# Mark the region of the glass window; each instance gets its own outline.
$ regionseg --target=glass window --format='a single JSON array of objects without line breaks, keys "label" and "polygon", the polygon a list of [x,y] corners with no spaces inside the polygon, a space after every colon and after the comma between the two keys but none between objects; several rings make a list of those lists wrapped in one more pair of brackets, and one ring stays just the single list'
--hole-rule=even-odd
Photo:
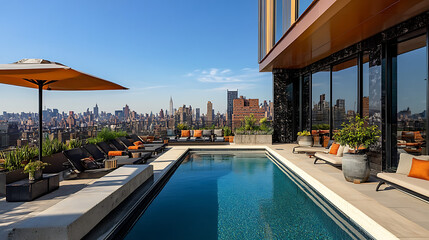
[{"label": "glass window", "polygon": [[358,101],[357,92],[357,81],[358,75],[357,60],[356,58],[333,66],[332,71],[332,97],[333,101],[332,105],[333,117],[333,130],[341,129],[343,123],[347,121],[348,118],[356,116],[357,112],[357,99]]},{"label": "glass window", "polygon": [[298,17],[300,17],[305,10],[309,7],[312,2],[312,0],[298,0]]},{"label": "glass window", "polygon": [[275,42],[279,41],[280,39],[290,26],[291,20],[290,18],[291,14],[291,0],[275,0]]},{"label": "glass window", "polygon": [[369,80],[370,76],[369,75],[370,72],[369,67],[369,55],[365,54],[364,56],[363,54],[363,64],[362,69],[363,74],[362,78],[363,78],[363,89],[362,110],[362,114],[360,114],[364,117],[369,117],[369,90],[370,92]]},{"label": "glass window", "polygon": [[397,86],[396,84],[397,104],[397,148],[399,153],[404,152],[416,155],[427,154],[426,139],[427,130],[426,127],[427,115],[426,111],[427,107],[427,63],[426,34],[422,36],[398,43],[397,47],[396,72]]},{"label": "glass window", "polygon": [[329,120],[330,102],[329,104],[330,94],[330,70],[325,70],[312,74],[312,130],[330,130]]}]

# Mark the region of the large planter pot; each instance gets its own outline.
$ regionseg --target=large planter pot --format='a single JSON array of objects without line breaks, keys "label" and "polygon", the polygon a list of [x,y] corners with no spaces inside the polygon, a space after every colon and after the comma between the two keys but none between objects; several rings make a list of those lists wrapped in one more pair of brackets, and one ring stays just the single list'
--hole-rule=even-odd
[{"label": "large planter pot", "polygon": [[311,136],[298,136],[297,140],[299,145],[299,146],[310,147],[313,145],[313,137]]},{"label": "large planter pot", "polygon": [[342,158],[342,168],[343,174],[346,180],[350,182],[358,183],[362,183],[367,181],[370,175],[370,168],[368,159],[366,154],[357,154],[345,153]]},{"label": "large planter pot", "polygon": [[236,135],[234,138],[235,145],[236,144],[245,144],[250,145],[263,144],[267,144],[271,145],[272,143],[272,135]]},{"label": "large planter pot", "polygon": [[64,154],[60,152],[61,153],[56,153],[50,156],[46,156],[42,158],[42,161],[49,164],[43,169],[44,174],[45,173],[57,173],[67,169],[63,165],[63,163],[65,163],[68,161]]},{"label": "large planter pot", "polygon": [[28,176],[27,174],[23,172],[23,169],[19,169],[17,170],[0,172],[0,195],[5,195],[6,193],[6,185],[10,183],[11,183],[27,178]]},{"label": "large planter pot", "polygon": [[34,172],[30,172],[29,175],[29,180],[32,181],[38,180],[42,178],[42,170],[37,170]]}]

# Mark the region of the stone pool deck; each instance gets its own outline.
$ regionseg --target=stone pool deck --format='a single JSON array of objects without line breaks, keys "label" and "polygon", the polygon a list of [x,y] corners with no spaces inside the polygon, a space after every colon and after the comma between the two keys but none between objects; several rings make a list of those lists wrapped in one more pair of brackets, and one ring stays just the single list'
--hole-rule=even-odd
[{"label": "stone pool deck", "polygon": [[[238,145],[233,144],[220,146],[175,146],[148,163],[153,166],[154,174],[154,182],[158,181],[174,163],[190,149],[254,149],[266,149],[305,179],[328,197],[333,203],[337,203],[347,213],[351,214],[374,232],[378,230],[378,239],[429,239],[429,204],[390,187],[384,191],[374,192],[377,182],[375,178],[366,183],[360,184],[354,184],[345,181],[340,169],[324,163],[313,164],[314,158],[309,158],[304,154],[293,154],[292,150],[295,144],[278,144],[266,146],[246,145]],[[9,232],[20,222],[36,215],[63,200],[74,193],[93,183],[97,179],[74,179],[60,182],[60,189],[30,202],[7,203],[4,198],[0,198],[0,239],[6,239]]]}]

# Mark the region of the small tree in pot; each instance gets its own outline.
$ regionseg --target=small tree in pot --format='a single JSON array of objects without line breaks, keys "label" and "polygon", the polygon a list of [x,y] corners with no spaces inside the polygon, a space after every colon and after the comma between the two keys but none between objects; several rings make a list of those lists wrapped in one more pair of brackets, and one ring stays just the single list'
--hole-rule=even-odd
[{"label": "small tree in pot", "polygon": [[42,170],[49,164],[38,161],[32,161],[34,162],[30,162],[25,166],[24,171],[24,172],[29,174],[29,179],[30,181],[34,181],[42,178]]},{"label": "small tree in pot", "polygon": [[298,137],[297,136],[297,141],[299,146],[304,146],[311,147],[313,144],[313,139],[310,132],[306,130],[297,133]]},{"label": "small tree in pot", "polygon": [[351,118],[348,123],[342,123],[343,128],[334,134],[334,139],[342,145],[347,146],[351,149],[349,153],[344,154],[342,161],[342,169],[345,179],[350,182],[359,183],[367,181],[370,175],[370,168],[368,158],[366,154],[368,147],[377,142],[380,136],[381,131],[379,130],[377,125],[369,125],[367,121],[367,117],[363,118],[356,116],[355,118]]}]

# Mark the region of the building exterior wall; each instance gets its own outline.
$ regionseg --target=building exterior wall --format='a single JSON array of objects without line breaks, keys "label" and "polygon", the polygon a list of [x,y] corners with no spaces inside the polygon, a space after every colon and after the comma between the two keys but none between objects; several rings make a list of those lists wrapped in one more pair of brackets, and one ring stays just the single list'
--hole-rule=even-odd
[{"label": "building exterior wall", "polygon": [[264,109],[259,107],[259,99],[245,99],[242,95],[239,99],[234,99],[233,104],[233,112],[234,112],[232,116],[232,128],[234,129],[242,126],[242,121],[243,121],[245,117],[251,115],[249,114],[253,114],[255,118],[259,121],[261,119],[265,117],[265,113]]}]

